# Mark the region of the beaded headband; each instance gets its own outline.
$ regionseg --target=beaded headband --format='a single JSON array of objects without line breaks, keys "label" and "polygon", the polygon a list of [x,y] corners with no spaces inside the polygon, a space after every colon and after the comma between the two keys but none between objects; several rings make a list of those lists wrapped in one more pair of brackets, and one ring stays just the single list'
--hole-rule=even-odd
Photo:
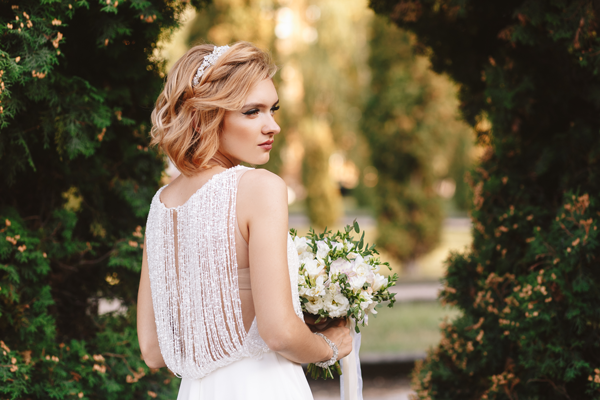
[{"label": "beaded headband", "polygon": [[206,69],[215,64],[221,55],[225,53],[230,47],[227,45],[224,46],[216,46],[211,54],[204,56],[204,60],[198,69],[196,74],[193,80],[193,86],[197,86]]}]

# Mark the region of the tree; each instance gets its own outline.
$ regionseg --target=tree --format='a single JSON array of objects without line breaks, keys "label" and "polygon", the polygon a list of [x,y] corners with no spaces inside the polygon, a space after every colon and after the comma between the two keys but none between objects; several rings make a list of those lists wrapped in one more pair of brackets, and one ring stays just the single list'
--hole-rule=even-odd
[{"label": "tree", "polygon": [[[271,160],[265,167],[280,173],[290,187],[305,195],[307,213],[313,225],[323,227],[336,223],[342,211],[340,188],[329,174],[331,154],[345,151],[347,158],[360,158],[362,153],[351,148],[360,138],[357,133],[363,92],[367,79],[366,54],[367,47],[365,31],[370,16],[362,1],[352,0],[341,2],[332,0],[282,2],[251,0],[242,5],[233,0],[218,0],[195,18],[190,36],[190,45],[200,41],[208,41],[220,45],[239,40],[249,40],[271,51],[281,70],[275,77],[282,106],[277,118],[283,133],[276,141]],[[294,153],[291,149],[302,149],[296,155],[285,160],[280,158],[280,154]]]},{"label": "tree", "polygon": [[405,1],[371,0],[371,7],[417,35],[421,48],[429,49],[433,70],[447,73],[460,84],[461,109],[466,120],[478,130],[478,142],[488,148],[472,178],[474,197],[472,212],[474,240],[471,251],[450,255],[442,301],[462,309],[462,316],[443,325],[441,342],[414,372],[414,386],[420,399],[600,399],[600,271],[598,265],[599,165],[600,146],[599,93],[600,44],[597,37],[600,8],[597,1],[548,1],[536,0],[495,2],[441,0]]},{"label": "tree", "polygon": [[[49,2],[25,0],[11,6],[7,1],[0,4],[0,171],[0,218],[4,237],[0,243],[0,330],[2,334],[0,362],[0,393],[9,398],[116,398],[123,399],[171,396],[176,383],[167,371],[150,371],[141,360],[135,327],[135,303],[141,263],[144,224],[151,199],[159,185],[164,163],[162,157],[148,147],[150,112],[162,85],[161,61],[153,58],[158,38],[174,28],[185,3],[157,0],[138,2],[101,1]],[[98,315],[99,299],[119,299],[126,310]],[[203,1],[195,0],[193,6],[201,6]]]},{"label": "tree", "polygon": [[[451,177],[452,168],[457,170],[458,182],[462,181],[461,172],[470,165],[469,149],[473,136],[472,130],[458,118],[454,87],[447,77],[438,75],[429,70],[429,63],[426,57],[415,54],[414,35],[399,29],[378,15],[372,23],[371,53],[369,63],[372,73],[370,92],[361,123],[363,132],[371,147],[371,162],[378,172],[378,182],[375,188],[377,195],[378,244],[389,254],[407,263],[410,268],[416,258],[429,252],[439,241],[443,216],[441,198],[436,189],[442,179]],[[461,150],[463,158],[457,159],[453,155]]]}]

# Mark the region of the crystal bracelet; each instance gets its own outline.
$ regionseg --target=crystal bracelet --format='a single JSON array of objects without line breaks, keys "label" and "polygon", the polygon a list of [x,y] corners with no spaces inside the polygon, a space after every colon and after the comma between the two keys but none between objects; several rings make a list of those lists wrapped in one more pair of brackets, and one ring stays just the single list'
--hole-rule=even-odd
[{"label": "crystal bracelet", "polygon": [[338,350],[337,346],[324,335],[322,334],[317,332],[315,334],[323,338],[326,342],[328,346],[332,349],[333,353],[333,354],[330,360],[319,362],[315,362],[314,364],[319,367],[322,368],[327,368],[332,365],[336,363],[338,354]]}]

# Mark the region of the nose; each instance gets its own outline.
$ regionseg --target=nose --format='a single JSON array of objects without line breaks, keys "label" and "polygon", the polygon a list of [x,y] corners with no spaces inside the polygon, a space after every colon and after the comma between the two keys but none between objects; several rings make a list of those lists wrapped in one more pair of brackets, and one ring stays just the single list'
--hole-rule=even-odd
[{"label": "nose", "polygon": [[276,122],[273,115],[268,115],[265,124],[264,124],[262,129],[262,133],[266,135],[275,135],[279,133],[281,129],[279,125]]}]

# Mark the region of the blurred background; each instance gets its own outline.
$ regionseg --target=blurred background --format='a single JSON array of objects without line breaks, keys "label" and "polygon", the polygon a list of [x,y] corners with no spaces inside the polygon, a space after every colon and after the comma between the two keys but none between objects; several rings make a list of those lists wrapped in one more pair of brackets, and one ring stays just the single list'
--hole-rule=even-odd
[{"label": "blurred background", "polygon": [[[195,43],[222,45],[246,39],[270,51],[280,68],[275,80],[282,106],[276,117],[282,128],[266,168],[282,176],[289,189],[290,226],[305,234],[309,227],[339,229],[356,219],[399,278],[394,309],[385,309],[364,328],[361,356],[365,400],[406,399],[410,394],[409,375],[419,398],[560,399],[597,398],[600,388],[598,235],[599,143],[600,2],[414,0],[81,0],[0,2],[0,234],[0,397],[15,399],[174,399],[180,382],[167,368],[150,369],[140,356],[136,323],[137,296],[148,207],[158,188],[178,173],[156,149],[149,146],[150,114],[171,65]],[[338,382],[311,382],[317,400],[339,398]]]},{"label": "blurred background", "polygon": [[[457,86],[447,77],[431,72],[425,49],[416,48],[414,37],[373,12],[365,0],[216,0],[199,12],[190,6],[184,13],[182,27],[162,41],[156,50],[156,56],[166,60],[164,72],[193,45],[204,43],[223,45],[245,40],[269,50],[280,69],[275,78],[281,106],[276,118],[283,131],[276,138],[270,161],[264,167],[280,175],[288,185],[290,227],[306,235],[310,226],[337,230],[357,219],[368,243],[377,243],[382,259],[390,262],[391,272],[399,275],[395,308],[383,310],[363,331],[361,355],[365,377],[365,398],[405,398],[409,392],[407,375],[415,361],[425,357],[425,351],[440,341],[439,322],[456,317],[458,311],[439,305],[437,298],[445,268],[444,262],[451,251],[462,251],[471,244],[470,222],[467,212],[470,200],[469,172],[481,151],[475,145],[475,131],[458,117]],[[338,385],[312,382],[317,398],[339,398]],[[165,181],[173,179],[179,172],[170,164]]]}]

